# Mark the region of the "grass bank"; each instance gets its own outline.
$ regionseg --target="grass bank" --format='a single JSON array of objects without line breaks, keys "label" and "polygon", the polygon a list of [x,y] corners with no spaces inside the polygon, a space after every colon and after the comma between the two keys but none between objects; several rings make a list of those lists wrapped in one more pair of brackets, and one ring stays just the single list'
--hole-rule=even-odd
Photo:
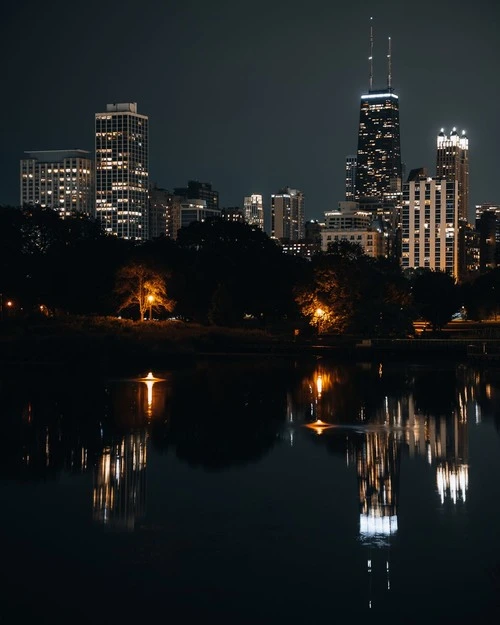
[{"label": "grass bank", "polygon": [[141,322],[108,317],[60,317],[39,319],[35,321],[11,320],[0,325],[0,363],[4,366],[24,364],[54,364],[81,367],[95,366],[101,368],[115,368],[119,366],[154,366],[157,362],[172,364],[186,362],[203,353],[273,352],[277,345],[284,346],[292,339],[284,333],[269,332],[257,329],[243,329],[223,328],[173,321]]}]

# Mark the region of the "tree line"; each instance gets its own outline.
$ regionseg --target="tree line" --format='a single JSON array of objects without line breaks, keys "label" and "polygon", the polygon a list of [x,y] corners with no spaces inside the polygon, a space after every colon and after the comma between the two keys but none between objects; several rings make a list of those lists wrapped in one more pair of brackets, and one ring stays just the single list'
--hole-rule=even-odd
[{"label": "tree line", "polygon": [[396,260],[367,257],[359,245],[344,241],[330,244],[328,251],[316,255],[310,260],[284,254],[278,243],[256,227],[217,219],[194,223],[180,230],[176,241],[164,237],[141,243],[121,239],[102,233],[97,222],[84,216],[61,218],[54,210],[37,207],[0,207],[0,293],[4,302],[8,298],[16,303],[16,314],[27,316],[35,314],[121,315],[138,319],[175,317],[203,324],[238,327],[248,325],[268,327],[278,324],[314,329],[319,332],[348,333],[370,336],[404,336],[412,331],[412,322],[418,318],[428,321],[435,330],[442,328],[459,309],[465,309],[469,319],[491,318],[500,313],[500,270],[493,269],[459,286],[448,274],[422,269],[404,273]]}]

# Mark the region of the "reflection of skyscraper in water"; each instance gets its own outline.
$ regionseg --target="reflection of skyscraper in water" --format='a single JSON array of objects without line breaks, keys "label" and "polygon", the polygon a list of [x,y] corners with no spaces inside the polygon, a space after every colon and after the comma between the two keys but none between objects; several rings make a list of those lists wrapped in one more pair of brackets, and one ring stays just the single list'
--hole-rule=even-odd
[{"label": "reflection of skyscraper in water", "polygon": [[[448,499],[457,505],[457,501],[466,501],[468,485],[468,424],[466,419],[461,418],[457,411],[452,416],[450,424],[452,428],[447,428],[445,433],[442,435],[442,439],[445,443],[442,447],[443,452],[438,459],[438,464],[436,474],[438,491],[443,504]],[[446,421],[444,425],[446,428]]]},{"label": "reflection of skyscraper in water", "polygon": [[144,516],[145,512],[146,478],[147,444],[147,433],[145,429],[125,435],[119,442],[104,448],[102,453],[98,460],[94,475],[93,504],[93,517],[95,521],[120,529],[134,530],[136,520]]},{"label": "reflection of skyscraper in water", "polygon": [[436,417],[419,414],[415,409],[413,397],[409,396],[408,409],[408,420],[405,432],[405,441],[408,446],[410,457],[415,454],[425,456],[430,465],[436,465],[436,485],[442,504],[449,500],[456,504],[460,501],[466,502],[468,486],[468,405],[465,394],[458,396],[458,407],[449,417],[443,416]]},{"label": "reflection of skyscraper in water", "polygon": [[367,570],[369,577],[369,608],[373,606],[373,597],[390,590],[390,539],[397,533],[398,525],[397,511],[400,469],[401,435],[392,431],[368,431],[356,440],[352,454],[357,473],[360,510],[359,530],[361,543],[368,547]]},{"label": "reflection of skyscraper in water", "polygon": [[129,431],[118,442],[114,442],[103,449],[96,465],[94,473],[93,508],[93,516],[96,521],[116,528],[133,530],[137,520],[144,516],[145,510],[147,445],[148,437],[148,426],[152,420],[166,416],[166,378],[157,377],[150,371],[146,376],[131,380],[123,380],[109,386],[115,423]]},{"label": "reflection of skyscraper in water", "polygon": [[400,443],[393,432],[367,432],[361,445],[356,451],[356,467],[358,480],[360,507],[360,534],[362,539],[373,540],[384,543],[388,538],[397,531],[397,494],[399,482],[400,450]]}]

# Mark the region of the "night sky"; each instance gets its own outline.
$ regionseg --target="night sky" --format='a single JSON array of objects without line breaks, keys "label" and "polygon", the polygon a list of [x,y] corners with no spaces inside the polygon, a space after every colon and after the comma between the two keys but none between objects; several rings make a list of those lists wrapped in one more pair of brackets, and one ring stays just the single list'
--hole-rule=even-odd
[{"label": "night sky", "polygon": [[173,0],[69,3],[56,0],[49,2],[19,2],[6,7],[0,27],[3,62],[0,204],[19,204],[19,161],[25,150],[82,148],[93,151],[94,114],[111,102],[138,102],[138,111],[150,117],[150,181],[168,189],[186,184],[189,178],[210,182],[220,193],[220,206],[242,206],[244,195],[263,193],[267,212],[270,194],[287,185],[305,192],[306,219],[320,218],[344,199],[344,156],[356,152],[359,97],[368,87],[369,17],[375,17],[374,88],[385,87],[387,36],[392,36],[393,85],[400,98],[401,148],[406,170],[425,165],[431,176],[435,174],[435,137],[440,128],[466,130],[469,138],[471,207],[479,202],[500,202],[498,145],[500,141],[500,3],[496,0],[477,0],[466,5],[448,0],[393,1],[257,0]]}]

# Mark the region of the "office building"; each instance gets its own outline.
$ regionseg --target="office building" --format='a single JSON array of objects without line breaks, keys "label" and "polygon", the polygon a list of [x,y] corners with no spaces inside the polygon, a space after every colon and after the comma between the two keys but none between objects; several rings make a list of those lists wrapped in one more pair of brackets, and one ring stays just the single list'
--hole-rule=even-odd
[{"label": "office building", "polygon": [[197,221],[202,222],[210,218],[220,218],[220,210],[207,207],[206,200],[194,199],[184,199],[180,198],[180,227],[183,228],[188,226],[192,223]]},{"label": "office building", "polygon": [[356,183],[357,161],[357,157],[354,155],[350,155],[346,157],[345,174],[345,200],[350,201],[355,200],[356,196]]},{"label": "office building", "polygon": [[489,204],[484,204],[476,207],[476,230],[479,240],[479,270],[483,273],[500,265],[500,206]]},{"label": "office building", "polygon": [[360,210],[359,203],[352,201],[339,202],[338,210],[325,212],[324,226],[321,230],[321,251],[328,251],[329,244],[344,241],[360,245],[366,255],[376,258],[382,256],[387,256],[387,237],[380,227],[379,220],[375,218],[371,212]]},{"label": "office building", "polygon": [[321,252],[321,246],[320,242],[303,240],[299,241],[288,241],[284,240],[281,244],[282,252],[287,255],[296,256],[303,258],[307,260],[311,260],[313,256]]},{"label": "office building", "polygon": [[403,189],[401,240],[401,260],[403,269],[410,268],[426,268],[445,272],[459,279],[459,230],[458,207],[458,181],[426,177],[415,170],[414,176],[410,176]]},{"label": "office building", "polygon": [[454,126],[449,136],[445,132],[442,128],[437,137],[436,168],[436,177],[440,179],[445,179],[449,181],[458,180],[458,208],[459,220],[468,221],[469,187],[469,151],[468,138],[463,130],[460,136]]},{"label": "office building", "polygon": [[244,215],[246,223],[250,225],[255,225],[264,231],[264,220],[263,197],[261,194],[253,194],[244,198]]},{"label": "office building", "polygon": [[324,226],[324,223],[321,223],[317,220],[310,220],[305,222],[305,240],[309,242],[320,243],[321,241],[321,231]]},{"label": "office building", "polygon": [[400,140],[399,107],[399,98],[392,87],[391,60],[391,41],[389,37],[387,85],[384,89],[373,89],[373,32],[371,32],[370,43],[371,48],[369,91],[361,96],[356,169],[356,199],[371,198],[382,198],[384,193],[391,191],[394,187],[394,181],[402,178],[402,170]]},{"label": "office building", "polygon": [[244,212],[238,207],[225,207],[220,210],[220,218],[225,221],[235,222],[240,223],[245,223],[245,219]]},{"label": "office building", "polygon": [[286,187],[271,196],[271,237],[278,239],[285,239],[289,241],[295,241],[304,239],[305,231],[304,204],[304,196],[302,192],[296,189]]},{"label": "office building", "polygon": [[95,114],[95,202],[96,216],[105,232],[125,239],[140,240],[148,239],[149,164],[148,153],[148,117],[138,113],[136,103],[107,104],[106,112]]},{"label": "office building", "polygon": [[214,211],[219,209],[219,193],[212,189],[212,184],[205,182],[201,182],[194,180],[189,180],[187,187],[182,187],[174,188],[174,195],[178,196],[186,200],[203,200],[207,209]]},{"label": "office building", "polygon": [[173,233],[174,222],[173,215],[173,196],[171,192],[162,188],[158,188],[156,185],[150,189],[149,202],[149,238],[153,239],[161,237],[174,238]]},{"label": "office building", "polygon": [[93,184],[93,161],[89,152],[77,149],[70,150],[31,151],[25,153],[27,157],[20,161],[20,205],[35,205],[56,210],[62,217],[73,214],[81,213],[93,216],[94,211]]}]

